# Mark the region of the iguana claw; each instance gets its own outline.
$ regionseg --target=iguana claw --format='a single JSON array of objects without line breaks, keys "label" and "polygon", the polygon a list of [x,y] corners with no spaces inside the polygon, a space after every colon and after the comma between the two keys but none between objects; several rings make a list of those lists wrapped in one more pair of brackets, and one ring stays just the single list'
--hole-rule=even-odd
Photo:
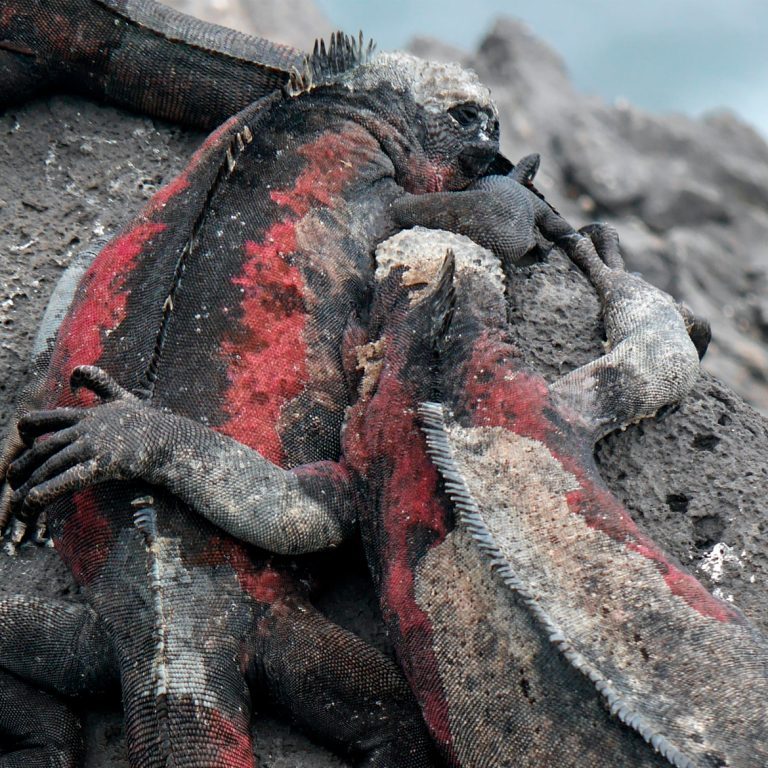
[{"label": "iguana claw", "polygon": [[[19,420],[18,432],[27,450],[8,466],[8,480],[15,491],[11,497],[11,507],[23,521],[66,492],[75,491],[104,480],[129,477],[131,465],[140,466],[135,448],[145,442],[141,438],[150,419],[141,414],[151,408],[119,385],[110,375],[96,366],[81,366],[74,369],[70,379],[72,389],[86,388],[103,400],[101,405],[88,408],[62,408],[32,412]],[[116,439],[114,425],[124,431],[127,439]],[[52,432],[44,441],[37,439]]]},{"label": "iguana claw", "polygon": [[13,492],[8,480],[8,470],[12,462],[21,455],[25,447],[16,427],[18,425],[12,425],[0,454],[0,540],[9,530],[11,538],[2,549],[9,554],[15,554],[15,546],[13,542],[16,528],[12,521],[13,510],[12,505]]}]

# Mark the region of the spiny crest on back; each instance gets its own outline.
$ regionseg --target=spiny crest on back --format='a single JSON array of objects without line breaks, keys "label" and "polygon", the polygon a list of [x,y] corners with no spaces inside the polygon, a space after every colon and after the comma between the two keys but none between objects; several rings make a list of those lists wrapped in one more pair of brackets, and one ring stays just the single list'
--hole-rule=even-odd
[{"label": "spiny crest on back", "polygon": [[375,53],[375,43],[371,40],[366,43],[361,31],[356,37],[337,32],[332,35],[328,45],[322,40],[316,41],[312,55],[306,55],[301,69],[292,71],[286,90],[290,96],[296,96],[322,85],[343,84],[352,91],[373,89],[384,83],[398,91],[407,92],[428,111],[440,113],[459,104],[471,102],[496,114],[496,108],[491,98],[490,90],[482,84],[476,74],[458,64],[428,61],[403,52]]},{"label": "spiny crest on back", "polygon": [[372,38],[366,43],[361,30],[356,38],[338,31],[333,33],[327,46],[323,39],[316,40],[312,54],[305,56],[301,70],[294,70],[291,74],[287,88],[290,95],[294,96],[310,90],[315,86],[338,81],[341,75],[369,62],[376,47]]}]

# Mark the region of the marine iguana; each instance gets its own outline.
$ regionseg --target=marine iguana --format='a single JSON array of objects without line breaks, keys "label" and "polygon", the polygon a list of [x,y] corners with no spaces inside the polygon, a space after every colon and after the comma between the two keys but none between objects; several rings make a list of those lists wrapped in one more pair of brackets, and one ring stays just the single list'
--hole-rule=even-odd
[{"label": "marine iguana", "polygon": [[[502,271],[495,257],[464,238],[420,229],[401,234],[380,246],[369,342],[356,350],[363,369],[359,400],[351,407],[344,432],[344,458],[368,503],[360,507],[359,522],[386,623],[432,734],[448,764],[458,766],[596,765],[756,768],[764,763],[766,743],[761,729],[768,695],[768,644],[733,606],[715,598],[643,535],[602,484],[591,456],[595,438],[685,396],[699,369],[695,341],[707,336],[700,323],[661,293],[624,270],[613,239],[603,228],[591,231],[600,259],[587,237],[563,241],[597,289],[603,303],[610,346],[607,355],[548,386],[524,365],[508,342]],[[93,457],[115,455],[108,447],[121,436],[118,424],[95,414],[111,410],[108,405],[58,415],[70,424],[65,442],[86,442]],[[84,371],[91,389],[118,403],[126,397],[97,370]],[[176,442],[181,453],[198,451],[199,437],[189,432]],[[447,247],[456,255],[438,270]],[[422,402],[439,394],[441,404]],[[185,459],[166,458],[189,469]]]},{"label": "marine iguana", "polygon": [[640,278],[625,271],[613,231],[598,226],[560,241],[598,291],[608,338],[606,355],[547,385],[509,343],[503,273],[495,257],[465,238],[440,232],[406,231],[377,250],[377,288],[373,303],[361,398],[353,407],[343,437],[345,457],[364,482],[364,494],[377,500],[360,517],[362,536],[389,631],[434,738],[452,766],[650,766],[758,768],[767,764],[768,642],[733,605],[716,598],[645,535],[602,482],[592,454],[597,439],[684,397],[697,378],[698,358],[708,334],[707,326]]},{"label": "marine iguana", "polygon": [[[451,206],[458,229],[491,238],[509,258],[532,243],[534,223],[557,237],[571,228],[528,191],[536,214],[527,228],[506,228],[505,200],[486,188],[468,189],[473,179],[498,165],[498,122],[487,90],[461,68],[427,63],[406,55],[371,56],[370,47],[340,35],[315,52],[281,90],[250,105],[214,132],[181,176],[158,193],[144,212],[98,254],[73,293],[62,288],[52,314],[64,316],[18,415],[35,407],[64,408],[20,419],[24,439],[62,426],[94,398],[68,390],[69,373],[100,395],[116,399],[109,416],[122,422],[121,437],[112,447],[133,456],[128,469],[83,457],[84,441],[64,449],[65,436],[52,437],[15,461],[9,473],[26,508],[46,506],[53,541],[88,596],[89,608],[18,598],[1,600],[0,660],[7,706],[1,727],[18,749],[5,759],[34,765],[76,764],[81,749],[72,715],[51,699],[44,739],[29,733],[23,714],[30,683],[57,694],[84,694],[118,684],[122,687],[131,765],[251,765],[248,685],[264,685],[311,731],[369,765],[430,765],[430,751],[411,698],[392,664],[312,611],[289,565],[274,562],[190,514],[188,503],[201,508],[231,534],[286,554],[333,546],[352,531],[360,503],[355,485],[339,459],[341,419],[354,391],[344,368],[344,353],[361,334],[371,290],[374,245],[414,218],[424,224]],[[1,21],[18,37],[2,49],[21,79],[39,77],[25,34],[42,28],[59,53],[63,38],[37,5],[6,9]],[[183,461],[176,444],[190,430],[205,437],[180,473],[150,479],[154,467],[165,472],[168,455]],[[99,84],[116,60],[84,42]],[[13,433],[2,455],[3,471],[23,447]],[[60,481],[34,488],[46,472],[66,470]],[[154,416],[173,426],[170,443],[152,438],[169,434],[157,429]],[[110,1],[87,6],[115,13],[124,7]],[[158,12],[150,3],[127,4],[128,10],[146,11]],[[21,638],[35,637],[37,651],[30,656]],[[454,200],[439,192],[469,189]],[[340,657],[326,664],[326,646]],[[137,26],[144,40],[155,34]]]},{"label": "marine iguana", "polygon": [[[143,513],[140,517],[140,519],[143,523],[145,525],[145,529],[149,530],[151,534],[151,515],[148,513]],[[109,389],[102,389],[102,394],[109,394]],[[523,687],[521,683],[521,687]]]}]

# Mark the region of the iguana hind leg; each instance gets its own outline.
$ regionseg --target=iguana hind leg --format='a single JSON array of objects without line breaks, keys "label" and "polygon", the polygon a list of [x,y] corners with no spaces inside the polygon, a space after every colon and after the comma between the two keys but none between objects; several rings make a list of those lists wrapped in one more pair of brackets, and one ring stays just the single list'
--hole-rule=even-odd
[{"label": "iguana hind leg", "polygon": [[266,687],[302,727],[333,748],[347,755],[361,768],[428,768],[438,764],[417,705],[398,667],[380,652],[353,634],[330,621],[305,601],[297,598],[295,603],[276,604],[258,632],[260,638],[250,682]]},{"label": "iguana hind leg", "polygon": [[680,308],[668,295],[625,270],[618,248],[618,238],[610,228],[601,226],[587,228],[586,233],[567,236],[560,243],[572,259],[585,273],[597,292],[602,307],[608,350],[605,355],[575,370],[553,383],[551,390],[555,398],[575,411],[597,439],[608,432],[654,414],[662,407],[680,401],[695,383],[699,369],[699,353],[691,335],[700,342],[707,336],[705,323],[694,319],[691,313],[681,314]]},{"label": "iguana hind leg", "polygon": [[117,666],[113,658],[111,645],[102,626],[92,611],[83,605],[21,596],[12,596],[0,599],[0,729],[0,768],[74,768],[79,765],[83,752],[82,736],[77,716],[59,696],[75,696],[108,691],[117,683]]},{"label": "iguana hind leg", "polygon": [[31,686],[7,672],[0,670],[0,762],[0,768],[79,768],[84,751],[79,721],[72,711],[55,697]]}]

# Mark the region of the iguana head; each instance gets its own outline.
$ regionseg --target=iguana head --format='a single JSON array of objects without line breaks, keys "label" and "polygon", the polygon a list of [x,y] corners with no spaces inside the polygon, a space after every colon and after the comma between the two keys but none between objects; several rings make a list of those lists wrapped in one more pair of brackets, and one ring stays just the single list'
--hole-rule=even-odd
[{"label": "iguana head", "polygon": [[405,188],[416,192],[463,188],[487,171],[497,158],[499,146],[499,124],[497,111],[488,88],[481,83],[475,73],[456,64],[427,61],[403,52],[374,54],[373,44],[364,45],[362,35],[357,40],[337,33],[327,48],[320,43],[305,61],[303,70],[294,74],[288,87],[289,93],[295,96],[323,86],[342,86],[349,91],[352,103],[359,96],[377,99],[376,119],[369,119],[366,125],[375,134],[394,163],[398,180]]}]

